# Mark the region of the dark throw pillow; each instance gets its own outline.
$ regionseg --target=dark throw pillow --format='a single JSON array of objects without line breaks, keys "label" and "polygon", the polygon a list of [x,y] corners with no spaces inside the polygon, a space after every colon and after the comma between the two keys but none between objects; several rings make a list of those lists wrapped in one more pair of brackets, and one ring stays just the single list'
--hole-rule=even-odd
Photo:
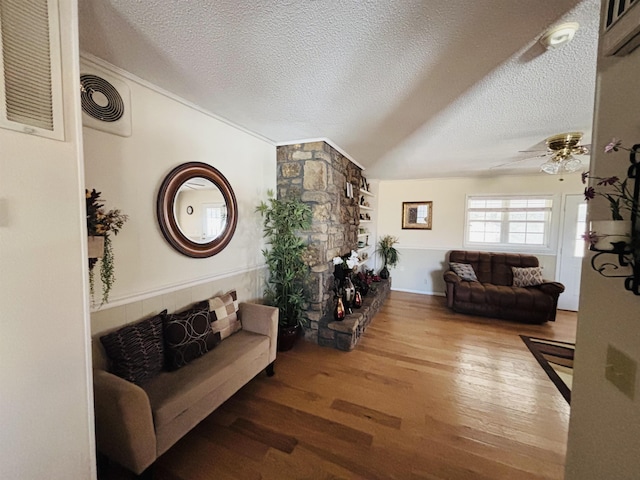
[{"label": "dark throw pillow", "polygon": [[203,355],[220,343],[220,333],[212,333],[209,315],[209,308],[208,301],[203,301],[192,308],[183,312],[166,315],[163,320],[164,328],[165,350],[167,366],[170,370],[175,370],[187,364],[193,360]]},{"label": "dark throw pillow", "polygon": [[162,319],[167,310],[158,315],[123,327],[99,338],[111,363],[111,372],[118,376],[136,384],[140,385],[154,377],[162,370],[164,363],[164,348]]},{"label": "dark throw pillow", "polygon": [[477,277],[473,268],[472,265],[468,264],[452,262],[450,264],[450,269],[454,271],[462,280],[469,281],[478,281]]}]

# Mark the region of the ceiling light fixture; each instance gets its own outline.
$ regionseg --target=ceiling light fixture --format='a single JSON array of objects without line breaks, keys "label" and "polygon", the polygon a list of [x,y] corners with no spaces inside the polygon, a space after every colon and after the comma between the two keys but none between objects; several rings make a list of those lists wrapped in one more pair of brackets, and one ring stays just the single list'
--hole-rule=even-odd
[{"label": "ceiling light fixture", "polygon": [[584,155],[589,153],[588,147],[578,144],[582,137],[582,132],[570,132],[552,136],[546,139],[547,149],[552,155],[545,163],[541,165],[541,171],[550,174],[555,175],[574,172],[582,168],[582,162],[572,155]]},{"label": "ceiling light fixture", "polygon": [[546,49],[554,49],[559,47],[568,43],[573,39],[575,34],[579,27],[579,24],[575,22],[568,22],[552,27],[543,34],[539,41]]}]

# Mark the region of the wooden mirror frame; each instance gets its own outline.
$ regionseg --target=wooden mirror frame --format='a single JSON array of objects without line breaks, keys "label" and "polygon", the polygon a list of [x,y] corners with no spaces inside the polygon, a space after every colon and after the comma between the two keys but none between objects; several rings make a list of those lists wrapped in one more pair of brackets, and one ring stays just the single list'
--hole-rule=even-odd
[{"label": "wooden mirror frame", "polygon": [[[216,169],[210,165],[200,162],[188,162],[175,167],[165,178],[159,190],[157,201],[157,216],[160,228],[165,238],[178,252],[193,258],[205,258],[215,255],[225,248],[233,236],[237,225],[237,203],[235,195],[231,186],[225,177]],[[212,241],[205,243],[196,243],[185,236],[179,227],[174,212],[174,205],[178,191],[186,181],[196,177],[205,178],[213,183],[221,192],[227,207],[227,223],[221,234]]]}]

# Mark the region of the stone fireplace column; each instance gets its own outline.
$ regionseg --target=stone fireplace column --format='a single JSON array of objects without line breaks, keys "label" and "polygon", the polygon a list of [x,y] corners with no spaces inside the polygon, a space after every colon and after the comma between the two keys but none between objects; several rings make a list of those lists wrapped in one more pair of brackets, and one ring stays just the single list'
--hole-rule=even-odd
[{"label": "stone fireplace column", "polygon": [[[308,340],[318,343],[318,328],[320,320],[333,309],[333,268],[332,259],[336,256],[341,256],[357,248],[357,236],[359,220],[358,191],[362,174],[361,169],[327,143],[321,141],[302,144],[295,144],[277,147],[278,198],[291,194],[300,195],[302,201],[311,206],[313,214],[311,230],[303,233],[310,247],[308,262],[311,269],[311,275],[307,286],[309,298],[306,314],[309,324],[305,336]],[[353,198],[347,198],[346,193],[347,183],[353,183]]]}]

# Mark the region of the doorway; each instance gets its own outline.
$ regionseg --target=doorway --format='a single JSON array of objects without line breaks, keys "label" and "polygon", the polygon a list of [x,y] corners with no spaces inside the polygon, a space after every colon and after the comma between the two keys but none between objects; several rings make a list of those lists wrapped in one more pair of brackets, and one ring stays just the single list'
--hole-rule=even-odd
[{"label": "doorway", "polygon": [[577,311],[579,303],[581,270],[585,247],[585,242],[582,236],[586,231],[587,206],[582,194],[573,194],[565,196],[565,202],[563,219],[562,234],[558,259],[558,281],[564,284],[566,290],[559,296],[558,309]]}]

